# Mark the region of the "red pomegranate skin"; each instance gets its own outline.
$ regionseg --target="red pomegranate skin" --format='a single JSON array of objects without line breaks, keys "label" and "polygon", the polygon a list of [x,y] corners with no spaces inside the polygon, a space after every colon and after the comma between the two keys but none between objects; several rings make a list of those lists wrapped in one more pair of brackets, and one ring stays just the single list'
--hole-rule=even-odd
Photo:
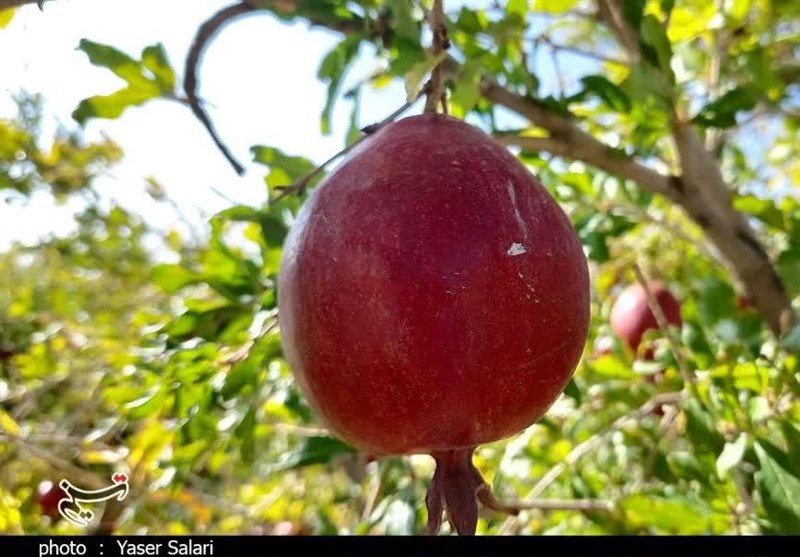
[{"label": "red pomegranate skin", "polygon": [[44,485],[39,488],[44,488],[44,491],[37,496],[37,502],[40,506],[42,513],[55,521],[59,520],[61,516],[58,509],[59,502],[69,495],[57,485],[52,485],[46,486]]},{"label": "red pomegranate skin", "polygon": [[513,155],[479,130],[459,120],[439,114],[422,114],[387,125],[363,142],[312,192],[287,237],[279,277],[279,320],[285,355],[309,404],[336,435],[368,452],[383,455],[427,453],[477,445],[511,436],[538,420],[564,390],[582,353],[589,323],[589,279],[586,259],[569,219],[548,192]]},{"label": "red pomegranate skin", "polygon": [[[612,307],[610,318],[610,325],[615,334],[621,339],[636,353],[646,331],[659,328],[657,320],[649,305],[646,292],[640,284],[636,283],[629,286],[622,292]],[[648,286],[665,316],[668,323],[678,327],[682,325],[679,302],[663,283],[652,281]]]}]

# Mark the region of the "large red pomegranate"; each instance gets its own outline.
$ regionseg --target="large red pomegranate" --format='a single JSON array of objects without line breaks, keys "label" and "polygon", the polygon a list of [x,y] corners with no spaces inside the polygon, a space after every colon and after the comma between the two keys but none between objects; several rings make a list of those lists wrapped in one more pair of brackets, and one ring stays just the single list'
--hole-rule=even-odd
[{"label": "large red pomegranate", "polygon": [[[649,304],[645,290],[640,284],[636,283],[627,287],[620,295],[612,307],[610,318],[610,325],[615,334],[627,344],[634,352],[638,350],[645,332],[652,329],[658,329],[658,322]],[[655,298],[668,323],[678,327],[682,325],[679,302],[671,292],[663,283],[656,281],[648,282],[648,287]],[[652,351],[648,351],[645,357],[652,357]]]},{"label": "large red pomegranate", "polygon": [[437,531],[445,508],[458,533],[474,533],[477,520],[477,498],[490,507],[502,510],[471,461],[475,446],[514,435],[539,419],[560,395],[574,371],[586,341],[589,316],[589,279],[586,259],[569,219],[546,190],[514,156],[484,133],[459,120],[439,114],[423,114],[385,126],[361,144],[312,192],[286,239],[278,284],[280,328],[286,356],[311,407],[336,435],[369,453],[388,455],[428,453],[438,465],[427,495],[430,532]]}]

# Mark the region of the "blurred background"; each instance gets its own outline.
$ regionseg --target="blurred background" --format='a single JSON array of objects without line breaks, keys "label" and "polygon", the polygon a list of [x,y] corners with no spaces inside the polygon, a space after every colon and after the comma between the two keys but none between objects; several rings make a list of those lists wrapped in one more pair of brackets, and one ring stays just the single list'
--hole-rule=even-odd
[{"label": "blurred background", "polygon": [[[141,1],[55,0],[42,3],[0,0],[0,533],[78,533],[411,534],[423,532],[425,492],[434,461],[425,455],[374,460],[331,436],[316,422],[282,357],[274,286],[283,240],[303,197],[277,198],[277,187],[293,183],[416,95],[431,67],[426,0],[253,0],[208,43],[198,65],[186,64],[200,27],[229,3],[210,0]],[[800,332],[794,316],[800,305],[800,6],[789,0],[444,0],[453,57],[447,75],[450,112],[499,138],[533,171],[567,211],[584,245],[592,276],[592,326],[582,362],[567,390],[543,420],[514,438],[479,448],[475,462],[500,497],[524,503],[519,518],[482,512],[477,530],[483,534],[800,533]],[[115,472],[128,475],[131,492],[124,500],[91,506],[97,517],[87,528],[72,524],[57,513],[61,478],[88,490],[111,485]],[[543,114],[571,123],[609,149],[600,156],[572,136],[558,135]],[[190,107],[194,96],[245,173],[239,176]],[[701,166],[718,170],[720,182],[696,190],[689,152],[702,153]],[[706,203],[724,222],[707,224],[686,199]],[[752,243],[765,255],[761,276],[776,277],[766,287],[753,271]],[[727,219],[742,223],[746,241],[724,236]],[[683,177],[687,196],[662,188],[672,175]],[[694,150],[676,129],[675,114],[688,122]],[[183,80],[195,72],[200,85],[192,91]],[[662,308],[654,314],[645,284]],[[511,103],[487,83],[515,95]]]}]

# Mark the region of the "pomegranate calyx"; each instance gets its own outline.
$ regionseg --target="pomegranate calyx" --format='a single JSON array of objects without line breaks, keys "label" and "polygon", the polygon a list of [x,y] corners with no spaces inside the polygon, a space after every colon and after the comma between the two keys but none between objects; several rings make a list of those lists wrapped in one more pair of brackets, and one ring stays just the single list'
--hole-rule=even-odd
[{"label": "pomegranate calyx", "polygon": [[470,448],[436,452],[432,454],[436,462],[436,468],[426,496],[428,515],[427,533],[432,536],[438,532],[442,522],[443,511],[447,512],[450,523],[459,535],[474,535],[477,527],[478,513],[478,502],[490,509],[508,514],[516,515],[520,511],[516,507],[503,503],[496,499],[489,486],[472,462],[475,446]]}]

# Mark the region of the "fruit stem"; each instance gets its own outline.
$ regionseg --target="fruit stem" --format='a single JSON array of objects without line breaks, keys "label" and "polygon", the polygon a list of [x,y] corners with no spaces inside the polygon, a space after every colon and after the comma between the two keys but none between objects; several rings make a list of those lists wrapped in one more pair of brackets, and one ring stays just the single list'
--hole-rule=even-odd
[{"label": "fruit stem", "polygon": [[430,95],[431,87],[431,83],[429,80],[423,87],[419,94],[413,99],[405,103],[388,116],[381,121],[367,126],[362,129],[363,134],[355,141],[300,178],[292,184],[284,186],[277,186],[274,188],[280,192],[272,201],[274,203],[287,196],[294,193],[300,196],[304,194],[310,182],[326,168],[330,164],[342,156],[347,154],[360,144],[368,137],[395,120],[413,105],[424,95]]},{"label": "fruit stem", "polygon": [[431,89],[427,96],[424,113],[436,113],[437,105],[441,102],[444,113],[447,113],[447,105],[445,97],[445,91],[443,87],[442,64],[445,57],[441,55],[450,47],[450,43],[444,15],[443,0],[433,0],[433,5],[429,19],[429,23],[432,34],[432,54],[434,58],[439,60],[433,69],[431,75]]},{"label": "fruit stem", "polygon": [[493,510],[513,515],[518,514],[519,509],[511,505],[504,504],[497,500],[488,485],[472,462],[475,447],[435,452],[431,456],[436,460],[436,469],[426,496],[428,515],[427,533],[433,535],[437,533],[441,525],[443,512],[447,511],[450,522],[459,535],[475,535],[478,517],[478,502]]}]

